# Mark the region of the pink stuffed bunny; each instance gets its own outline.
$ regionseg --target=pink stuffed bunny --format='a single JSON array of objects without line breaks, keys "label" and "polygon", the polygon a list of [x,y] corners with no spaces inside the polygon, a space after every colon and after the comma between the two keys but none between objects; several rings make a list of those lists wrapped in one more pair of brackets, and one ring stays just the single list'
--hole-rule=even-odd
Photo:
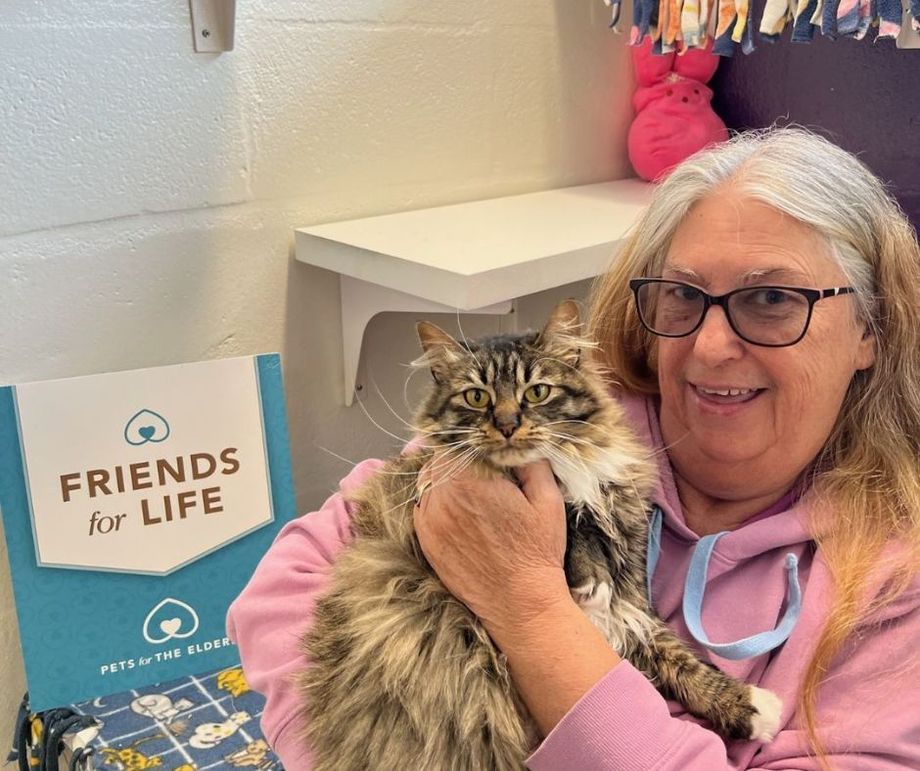
[{"label": "pink stuffed bunny", "polygon": [[711,108],[712,92],[705,84],[715,72],[720,57],[711,53],[711,42],[705,49],[693,48],[680,55],[673,53],[658,55],[652,54],[652,40],[647,37],[643,42],[631,47],[638,88],[632,100],[636,114],[628,135],[628,154],[636,173],[645,180],[658,180],[680,162],[709,144],[727,139],[728,133],[725,125]]}]

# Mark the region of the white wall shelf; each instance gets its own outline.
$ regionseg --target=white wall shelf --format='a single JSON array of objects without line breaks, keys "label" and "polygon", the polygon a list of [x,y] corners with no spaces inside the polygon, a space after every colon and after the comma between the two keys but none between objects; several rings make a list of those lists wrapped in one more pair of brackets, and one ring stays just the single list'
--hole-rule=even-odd
[{"label": "white wall shelf", "polygon": [[373,316],[384,311],[487,313],[508,313],[515,298],[598,275],[606,269],[626,234],[648,204],[653,185],[632,179],[532,193],[312,226],[296,230],[296,260],[340,273],[345,377],[345,404],[352,403],[364,330]]}]

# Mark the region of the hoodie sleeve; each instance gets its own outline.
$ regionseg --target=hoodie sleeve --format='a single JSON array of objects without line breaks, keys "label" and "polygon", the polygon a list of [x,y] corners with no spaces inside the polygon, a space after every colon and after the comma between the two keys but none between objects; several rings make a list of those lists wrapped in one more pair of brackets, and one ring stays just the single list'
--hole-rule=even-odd
[{"label": "hoodie sleeve", "polygon": [[[818,760],[808,751],[803,730],[794,716],[772,742],[754,751],[732,751],[733,761],[719,736],[695,723],[671,716],[666,702],[640,672],[624,661],[603,678],[568,712],[527,761],[530,771],[684,771],[822,771]],[[920,638],[920,591],[908,591],[891,609],[886,618],[861,631],[838,656],[819,694],[818,724],[834,771],[907,771],[920,768],[920,690],[913,686],[920,671],[915,642]]]},{"label": "hoodie sleeve", "polygon": [[228,636],[238,645],[242,666],[249,685],[267,699],[261,720],[262,730],[287,771],[307,771],[311,764],[302,737],[301,703],[293,680],[306,664],[299,641],[310,624],[316,601],[326,591],[334,558],[351,539],[350,514],[344,495],[357,487],[383,465],[383,461],[369,460],[360,464],[341,482],[339,492],[330,497],[319,510],[292,521],[283,528],[259,564],[247,585],[229,608],[227,619]]}]

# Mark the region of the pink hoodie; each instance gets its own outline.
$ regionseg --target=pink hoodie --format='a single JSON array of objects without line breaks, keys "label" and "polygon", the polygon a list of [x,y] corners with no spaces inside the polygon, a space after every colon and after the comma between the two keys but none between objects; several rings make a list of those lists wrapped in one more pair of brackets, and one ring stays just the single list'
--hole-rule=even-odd
[{"label": "pink hoodie", "polygon": [[[801,502],[783,510],[781,505],[755,517],[717,542],[709,567],[701,622],[711,642],[733,641],[775,627],[783,613],[786,593],[785,555],[796,554],[802,595],[802,612],[788,640],[776,650],[746,660],[730,661],[704,651],[701,655],[732,675],[773,691],[785,702],[780,731],[772,743],[724,742],[674,702],[667,702],[635,668],[623,661],[595,685],[554,728],[526,763],[534,771],[721,771],[747,769],[816,771],[821,767],[810,753],[794,709],[798,687],[828,610],[832,577],[804,527],[805,508]],[[301,736],[300,704],[291,677],[306,665],[298,646],[317,598],[324,592],[335,555],[350,541],[349,512],[344,498],[383,464],[372,459],[358,465],[320,509],[285,526],[228,614],[228,634],[238,644],[248,683],[267,698],[261,726],[287,771],[307,771],[312,765]],[[917,647],[920,636],[920,583],[916,582],[895,603],[886,607],[836,659],[819,694],[818,721],[836,771],[920,770],[920,688],[917,679]],[[681,611],[684,581],[698,537],[685,525],[669,465],[662,452],[660,485],[654,497],[664,512],[661,553],[652,586],[655,609],[684,639],[691,640]],[[654,405],[645,399],[624,398],[629,417],[639,435],[654,448],[662,446]]]}]

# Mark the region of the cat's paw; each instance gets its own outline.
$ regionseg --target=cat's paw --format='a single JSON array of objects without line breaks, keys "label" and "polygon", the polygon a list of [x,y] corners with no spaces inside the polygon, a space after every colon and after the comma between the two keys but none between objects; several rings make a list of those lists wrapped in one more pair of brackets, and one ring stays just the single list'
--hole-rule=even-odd
[{"label": "cat's paw", "polygon": [[612,589],[609,583],[589,579],[579,586],[570,587],[570,593],[575,601],[588,616],[596,615],[601,616],[609,615],[612,595]]},{"label": "cat's paw", "polygon": [[779,729],[782,709],[782,701],[771,691],[754,686],[750,686],[749,693],[750,702],[757,711],[751,718],[751,733],[749,739],[765,743],[771,743]]}]

